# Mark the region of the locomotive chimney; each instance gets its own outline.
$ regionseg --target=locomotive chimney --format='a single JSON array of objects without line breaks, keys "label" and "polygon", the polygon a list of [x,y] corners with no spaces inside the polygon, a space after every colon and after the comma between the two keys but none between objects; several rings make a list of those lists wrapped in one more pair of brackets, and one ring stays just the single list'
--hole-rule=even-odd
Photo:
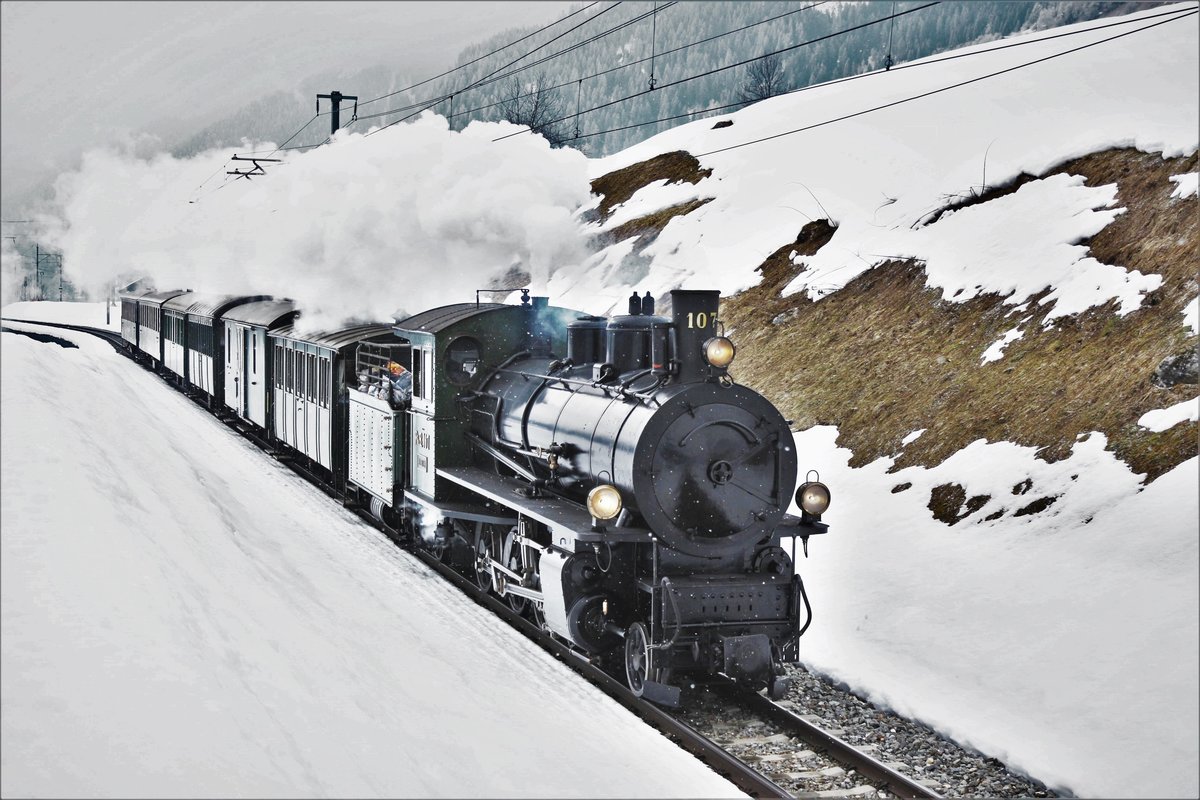
[{"label": "locomotive chimney", "polygon": [[673,290],[671,294],[672,318],[676,339],[674,357],[677,367],[677,377],[680,382],[703,381],[709,377],[710,371],[703,354],[704,342],[717,335],[717,318],[719,299],[719,290]]},{"label": "locomotive chimney", "polygon": [[650,292],[647,291],[641,301],[641,310],[643,315],[654,315],[655,309],[655,301]]}]

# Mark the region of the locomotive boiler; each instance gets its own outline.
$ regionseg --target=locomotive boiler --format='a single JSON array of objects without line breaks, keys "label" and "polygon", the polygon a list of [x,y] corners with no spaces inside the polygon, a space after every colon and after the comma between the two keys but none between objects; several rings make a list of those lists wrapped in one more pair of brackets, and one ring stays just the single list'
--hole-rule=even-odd
[{"label": "locomotive boiler", "polygon": [[[797,660],[797,641],[811,612],[791,553],[783,546],[827,530],[819,520],[830,496],[821,483],[806,483],[798,497],[805,511],[801,519],[786,514],[797,478],[797,455],[787,422],[765,397],[733,381],[728,371],[736,350],[719,329],[718,291],[672,291],[670,317],[655,316],[651,297],[629,299],[629,314],[610,319],[581,315],[566,323],[567,354],[558,357],[544,344],[553,338],[552,324],[534,317],[529,348],[491,371],[470,399],[469,439],[500,470],[524,482],[523,494],[530,499],[565,499],[588,509],[587,532],[558,542],[549,536],[538,550],[536,583],[546,627],[592,654],[621,654],[631,689],[665,703],[675,702],[679,692],[670,682],[679,672],[722,673],[780,695],[787,689],[781,662]],[[520,589],[522,560],[511,557],[505,589]]]}]

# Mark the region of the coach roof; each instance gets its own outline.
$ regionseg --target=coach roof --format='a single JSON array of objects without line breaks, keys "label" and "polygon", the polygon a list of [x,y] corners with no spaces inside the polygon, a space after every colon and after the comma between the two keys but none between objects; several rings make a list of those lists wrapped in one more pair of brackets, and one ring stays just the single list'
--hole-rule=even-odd
[{"label": "coach roof", "polygon": [[187,290],[179,289],[177,290],[172,290],[145,294],[138,298],[138,302],[153,305],[162,306],[164,302],[178,296],[186,293]]},{"label": "coach roof", "polygon": [[235,306],[223,315],[223,319],[257,326],[270,327],[287,317],[298,313],[293,300],[266,300],[246,303],[241,305]]},{"label": "coach roof", "polygon": [[336,350],[351,344],[391,333],[391,326],[383,324],[361,324],[339,329],[309,332],[297,332],[291,323],[270,332],[273,336],[316,345],[326,348]]}]

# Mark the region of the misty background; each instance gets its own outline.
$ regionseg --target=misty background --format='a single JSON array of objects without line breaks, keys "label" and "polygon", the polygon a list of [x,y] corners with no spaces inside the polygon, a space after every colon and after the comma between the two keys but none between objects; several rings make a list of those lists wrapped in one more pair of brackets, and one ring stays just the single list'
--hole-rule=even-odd
[{"label": "misty background", "polygon": [[[497,273],[529,275],[582,248],[566,220],[587,204],[588,190],[583,162],[550,154],[549,145],[591,156],[606,155],[697,116],[737,108],[744,100],[752,60],[777,51],[769,95],[922,57],[961,45],[1146,7],[1148,2],[1051,2],[671,2],[518,3],[2,3],[3,299],[108,294],[115,282],[150,275],[164,288],[172,280],[196,289],[264,291],[306,299],[299,287],[312,286],[314,301],[326,300],[338,274],[368,284],[431,269],[477,281]],[[250,166],[229,160],[235,152],[286,159],[265,178],[235,180],[225,173]],[[504,124],[503,119],[531,125],[542,134],[491,142],[480,126],[464,141],[455,135],[481,123]],[[328,100],[317,115],[316,95],[336,90],[360,98],[342,106],[342,133],[329,144]],[[442,158],[439,178],[408,162]],[[365,143],[381,139],[401,158],[384,158]],[[440,201],[447,186],[467,201],[455,208]],[[541,218],[511,201],[519,196],[544,209]],[[358,158],[376,159],[373,173],[351,165]],[[423,112],[444,122],[415,127]],[[519,138],[538,139],[544,146],[516,147]]]}]

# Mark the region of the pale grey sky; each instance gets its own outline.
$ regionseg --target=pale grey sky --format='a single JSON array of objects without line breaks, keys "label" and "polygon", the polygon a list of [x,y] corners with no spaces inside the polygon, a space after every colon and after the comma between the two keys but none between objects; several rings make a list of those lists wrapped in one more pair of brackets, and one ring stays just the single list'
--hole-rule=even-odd
[{"label": "pale grey sky", "polygon": [[5,219],[17,211],[7,199],[51,179],[61,170],[72,166],[86,148],[111,142],[133,132],[192,123],[198,128],[266,93],[291,87],[307,77],[339,69],[352,70],[387,63],[419,79],[445,70],[465,45],[514,26],[549,24],[570,6],[567,2],[172,2],[18,2],[0,1],[0,145]]}]

